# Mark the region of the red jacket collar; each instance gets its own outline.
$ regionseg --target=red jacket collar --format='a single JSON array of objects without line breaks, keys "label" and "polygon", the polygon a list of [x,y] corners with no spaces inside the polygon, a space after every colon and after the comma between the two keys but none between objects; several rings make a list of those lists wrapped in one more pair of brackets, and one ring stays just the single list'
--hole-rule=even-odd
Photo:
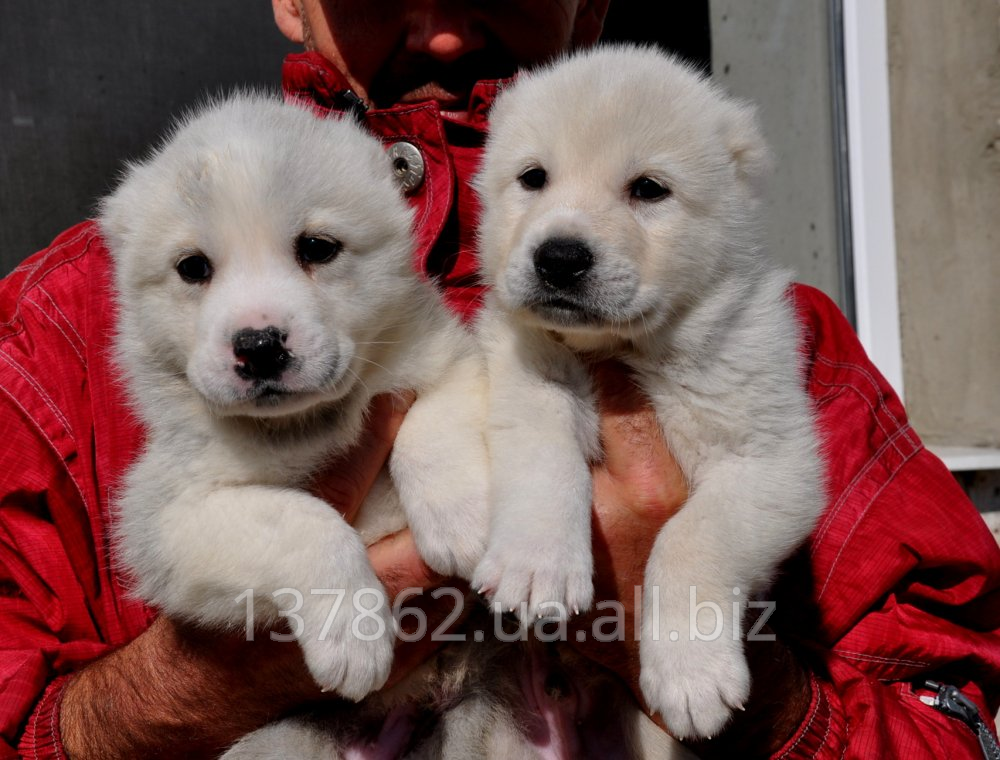
[{"label": "red jacket collar", "polygon": [[[311,52],[287,55],[283,65],[283,88],[287,96],[309,100],[324,110],[343,110],[342,95],[350,88],[345,76],[320,54]],[[479,129],[485,129],[489,109],[505,80],[483,80],[475,85],[470,98],[468,118],[464,123]],[[373,109],[370,114],[391,114],[413,109],[413,103],[384,109]],[[437,110],[436,105],[431,100],[427,105]]]}]

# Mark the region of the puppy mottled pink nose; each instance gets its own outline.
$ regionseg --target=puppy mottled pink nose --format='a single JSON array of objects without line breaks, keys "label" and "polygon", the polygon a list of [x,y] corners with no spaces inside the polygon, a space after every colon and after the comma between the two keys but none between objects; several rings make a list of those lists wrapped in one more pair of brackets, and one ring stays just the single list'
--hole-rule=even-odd
[{"label": "puppy mottled pink nose", "polygon": [[555,289],[565,289],[577,283],[593,265],[594,257],[589,247],[582,240],[562,238],[553,238],[544,242],[534,252],[534,266],[539,279],[546,285]]},{"label": "puppy mottled pink nose", "polygon": [[263,380],[278,379],[288,365],[292,357],[285,344],[288,335],[273,325],[262,329],[245,328],[238,331],[232,337],[233,351],[238,363],[234,367],[236,374],[247,380]]}]

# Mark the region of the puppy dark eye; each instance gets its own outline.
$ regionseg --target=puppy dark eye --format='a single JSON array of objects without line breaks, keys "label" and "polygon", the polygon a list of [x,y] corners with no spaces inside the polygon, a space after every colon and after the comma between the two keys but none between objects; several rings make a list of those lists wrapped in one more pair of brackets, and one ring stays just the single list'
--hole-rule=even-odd
[{"label": "puppy dark eye", "polygon": [[642,200],[651,201],[660,199],[667,196],[671,193],[670,189],[650,178],[646,177],[640,177],[631,184],[630,191],[631,197]]},{"label": "puppy dark eye", "polygon": [[342,244],[336,240],[305,235],[300,235],[296,241],[296,255],[301,265],[315,265],[328,263],[334,259],[342,248]]},{"label": "puppy dark eye", "polygon": [[545,170],[539,167],[535,167],[527,170],[518,177],[519,181],[524,188],[530,190],[535,190],[542,189],[545,185],[547,181],[547,174]]},{"label": "puppy dark eye", "polygon": [[185,256],[176,264],[175,269],[183,280],[190,283],[208,282],[214,272],[210,261],[207,256],[201,253],[194,253]]}]

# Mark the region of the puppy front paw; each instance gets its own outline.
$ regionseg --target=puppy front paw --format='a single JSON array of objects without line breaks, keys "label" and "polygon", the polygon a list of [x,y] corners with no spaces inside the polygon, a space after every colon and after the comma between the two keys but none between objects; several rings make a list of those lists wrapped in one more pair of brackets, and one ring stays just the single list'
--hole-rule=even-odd
[{"label": "puppy front paw", "polygon": [[313,678],[324,692],[335,692],[348,699],[359,701],[372,692],[382,687],[388,678],[393,660],[393,634],[390,627],[386,633],[372,641],[364,641],[351,637],[331,647],[330,642],[315,641],[307,638],[300,640],[307,666]]},{"label": "puppy front paw", "polygon": [[457,441],[447,436],[437,441],[425,434],[434,443],[417,446],[413,442],[414,430],[412,425],[406,429],[410,446],[404,446],[398,438],[391,462],[392,473],[407,520],[420,554],[429,567],[446,576],[457,576],[468,580],[485,551],[490,529],[488,460],[481,435],[473,435]]},{"label": "puppy front paw", "polygon": [[[674,632],[660,630],[655,641],[653,627],[644,623],[640,648],[640,687],[650,709],[662,717],[671,734],[680,739],[706,738],[718,735],[729,720],[734,709],[741,709],[750,693],[750,674],[740,641],[722,638],[715,640],[689,640],[689,631]],[[671,640],[673,632],[678,634],[677,640]]]},{"label": "puppy front paw", "polygon": [[516,611],[526,623],[539,618],[564,619],[589,609],[593,600],[593,561],[590,551],[572,551],[547,543],[542,545],[526,540],[516,544],[493,542],[473,574],[472,586],[503,611]]},{"label": "puppy front paw", "polygon": [[418,510],[408,509],[411,530],[419,552],[429,567],[445,576],[456,576],[469,580],[485,552],[489,529],[488,495],[485,487],[468,488],[440,497],[436,506]]},{"label": "puppy front paw", "polygon": [[394,619],[384,590],[373,573],[366,583],[347,585],[339,608],[334,613],[335,595],[311,595],[301,614],[303,621],[298,638],[310,674],[323,691],[334,691],[349,699],[357,701],[384,685],[391,670],[395,640]]}]

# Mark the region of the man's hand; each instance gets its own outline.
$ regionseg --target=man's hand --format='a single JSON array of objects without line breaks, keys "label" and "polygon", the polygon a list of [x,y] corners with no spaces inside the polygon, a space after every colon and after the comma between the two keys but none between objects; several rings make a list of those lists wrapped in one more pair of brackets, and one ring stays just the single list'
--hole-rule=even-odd
[{"label": "man's hand", "polygon": [[575,645],[589,657],[619,674],[638,696],[639,657],[633,629],[642,622],[635,619],[635,587],[642,587],[646,563],[658,532],[665,522],[682,507],[687,497],[687,487],[683,474],[667,448],[653,409],[620,365],[607,362],[592,367],[598,391],[603,461],[593,468],[593,531],[595,574],[595,601],[618,600],[625,609],[625,642],[595,642],[589,634],[592,620],[610,613],[599,610],[577,622],[588,631],[588,642]]},{"label": "man's hand", "polygon": [[[307,672],[299,647],[293,642],[274,642],[262,631],[249,643],[244,635],[200,630],[161,618],[135,640],[85,667],[71,679],[61,699],[60,728],[65,749],[74,760],[146,757],[214,756],[241,736],[301,704],[323,698]],[[360,444],[333,464],[317,482],[317,494],[339,507],[349,520],[355,516],[386,459],[412,397],[383,397],[375,399],[370,420]],[[407,530],[370,546],[369,556],[391,599],[406,587],[434,587],[440,580],[422,561]],[[398,644],[391,685],[429,656],[438,644],[425,637],[420,641]],[[439,600],[409,598],[406,606],[423,608],[431,629],[451,611],[452,599],[446,596]]]},{"label": "man's hand", "polygon": [[102,758],[212,756],[249,731],[259,727],[288,708],[319,696],[296,644],[271,641],[268,636],[257,636],[255,641],[246,641],[244,636],[198,630],[160,617],[138,638],[86,667],[70,680],[63,695],[60,713],[60,728],[65,749],[73,759]]},{"label": "man's hand", "polygon": [[415,399],[415,394],[410,392],[377,396],[371,403],[366,427],[360,440],[346,454],[331,461],[314,480],[313,493],[340,511],[348,523],[353,523],[365,499],[386,462],[397,434],[409,408]]},{"label": "man's hand", "polygon": [[[640,621],[635,618],[636,587],[643,584],[645,567],[657,534],[667,520],[682,508],[689,492],[685,478],[665,443],[653,409],[621,366],[607,362],[592,367],[598,393],[604,461],[593,469],[594,495],[594,536],[596,600],[619,600],[625,611],[624,641],[594,642],[591,625],[594,618],[610,614],[601,610],[576,622],[587,631],[587,642],[572,645],[591,659],[617,673],[629,685],[641,705],[644,701],[639,686],[639,645],[633,634]],[[806,672],[787,647],[778,642],[750,642],[745,648],[755,684],[744,713],[738,713],[720,738],[696,746],[701,757],[766,756],[781,746],[803,719],[811,698]]]}]

